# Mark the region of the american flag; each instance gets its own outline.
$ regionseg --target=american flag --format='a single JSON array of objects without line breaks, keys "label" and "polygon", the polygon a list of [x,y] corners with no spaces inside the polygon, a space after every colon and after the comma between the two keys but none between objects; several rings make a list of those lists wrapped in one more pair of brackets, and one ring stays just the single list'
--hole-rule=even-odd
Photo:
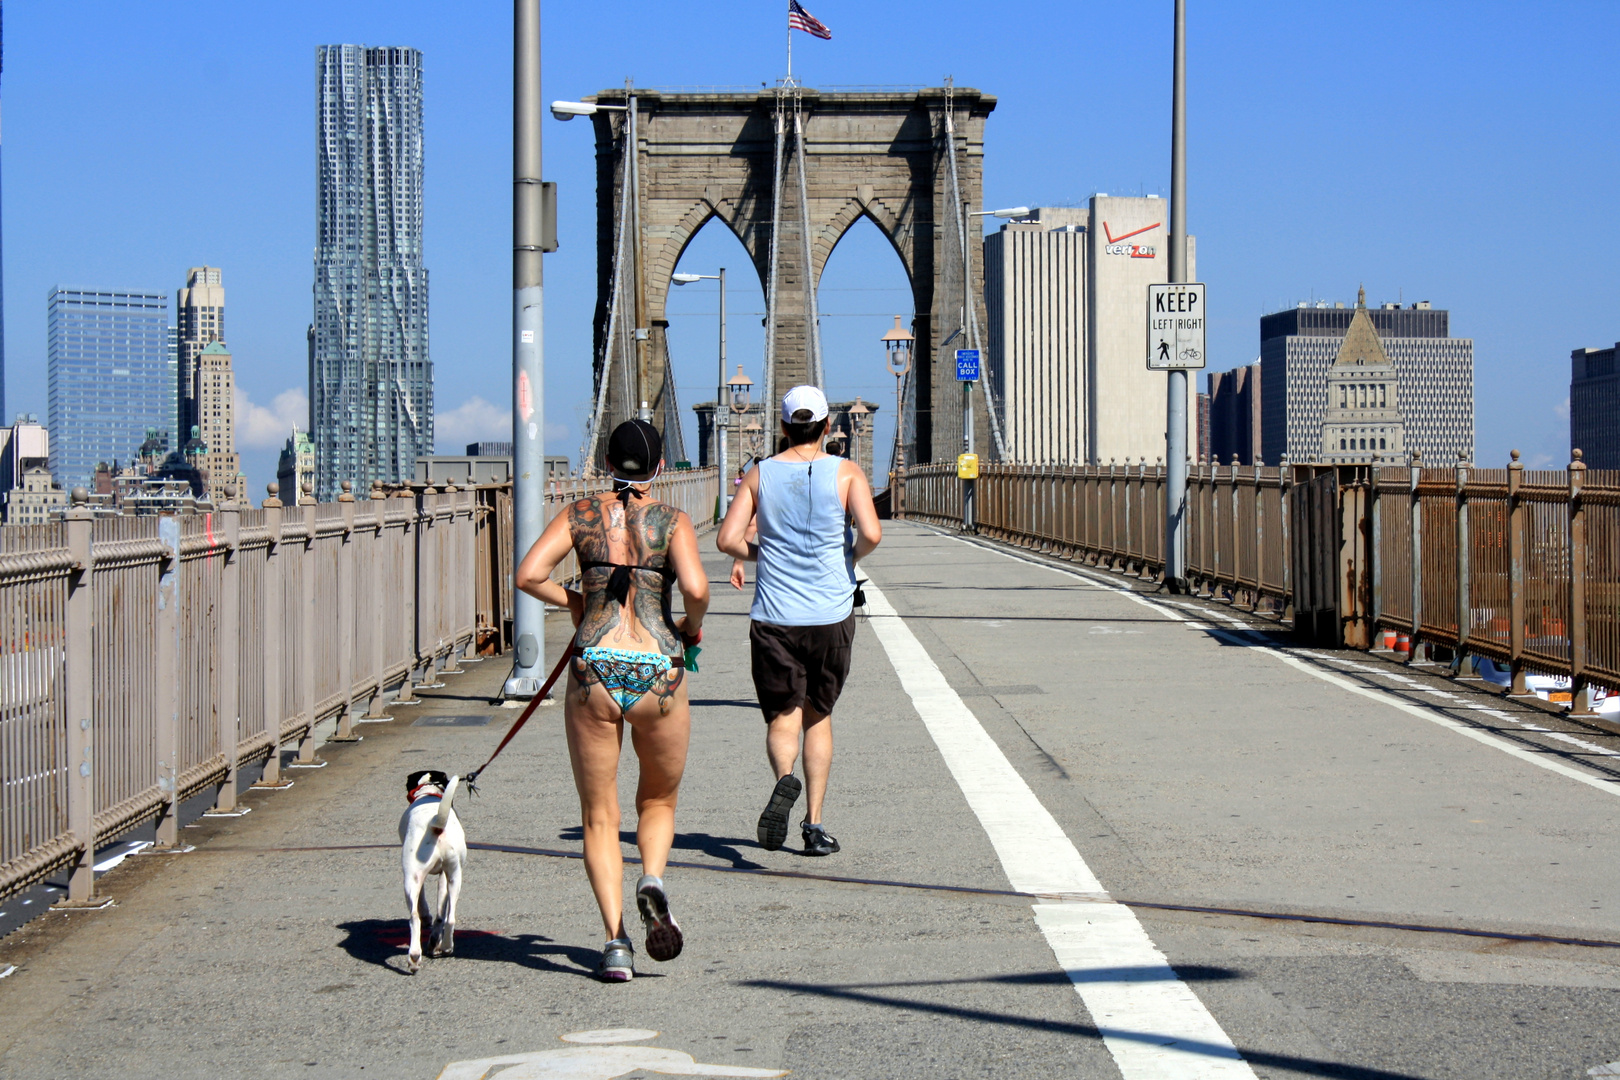
[{"label": "american flag", "polygon": [[797,29],[808,33],[823,40],[830,40],[832,36],[831,31],[811,14],[796,0],[789,0],[789,29]]}]

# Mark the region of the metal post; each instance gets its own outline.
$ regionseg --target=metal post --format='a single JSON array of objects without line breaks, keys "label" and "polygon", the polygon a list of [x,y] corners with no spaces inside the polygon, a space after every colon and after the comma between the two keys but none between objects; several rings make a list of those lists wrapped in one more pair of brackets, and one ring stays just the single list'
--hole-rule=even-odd
[{"label": "metal post", "polygon": [[298,748],[297,763],[300,767],[315,765],[316,690],[317,562],[316,538],[317,522],[316,500],[307,494],[299,501],[306,531],[303,544],[296,551],[301,566],[300,593],[300,645],[301,653],[299,699],[299,713],[305,729]]},{"label": "metal post", "polygon": [[1411,457],[1409,489],[1411,549],[1410,557],[1411,579],[1411,629],[1409,637],[1408,663],[1418,663],[1418,648],[1422,619],[1423,518],[1423,509],[1419,488],[1422,470],[1421,451],[1413,451]]},{"label": "metal post", "polygon": [[1510,566],[1509,573],[1510,613],[1509,642],[1510,695],[1523,696],[1527,693],[1524,666],[1526,604],[1525,589],[1526,525],[1527,511],[1520,494],[1524,469],[1519,450],[1511,450],[1511,461],[1508,467],[1509,549]]},{"label": "metal post", "polygon": [[156,828],[156,847],[178,847],[178,805],[177,792],[179,741],[178,732],[179,682],[179,592],[180,532],[178,518],[165,514],[158,519],[159,537],[162,547],[155,627],[154,660],[156,692],[155,725],[158,786],[163,795]]},{"label": "metal post", "polygon": [[[514,554],[512,565],[516,568],[543,531],[544,482],[543,283],[543,207],[541,152],[540,0],[514,0],[513,376],[514,380],[513,444],[514,448],[513,532]],[[510,697],[532,697],[539,688],[544,649],[544,604],[517,589],[514,596],[515,665],[503,691]]]},{"label": "metal post", "polygon": [[[1165,536],[1165,585],[1173,594],[1185,591],[1185,526],[1187,470],[1188,373],[1184,370],[1168,371]],[[1185,69],[1185,0],[1174,0],[1174,35],[1169,279],[1170,283],[1187,282],[1186,251]]]},{"label": "metal post", "polygon": [[1463,659],[1469,640],[1472,619],[1470,594],[1471,552],[1467,487],[1469,468],[1466,455],[1459,451],[1456,472],[1457,523],[1456,528],[1457,647],[1453,655],[1451,667],[1453,675],[1462,674]]},{"label": "metal post", "polygon": [[[976,526],[976,479],[963,479],[962,484],[962,527],[964,532],[973,533]],[[975,451],[972,381],[963,381],[965,452],[971,456]]]},{"label": "metal post", "polygon": [[73,904],[89,904],[94,896],[94,858],[96,843],[94,824],[95,777],[93,712],[94,690],[93,626],[94,620],[92,537],[93,520],[87,504],[88,494],[78,487],[72,493],[73,504],[65,515],[67,540],[72,562],[67,591],[64,680],[68,762],[67,781],[68,827],[80,849],[69,869],[68,901]]},{"label": "metal post", "polygon": [[344,699],[338,718],[338,725],[332,741],[360,741],[353,733],[352,692],[354,681],[356,600],[355,593],[355,540],[354,529],[356,508],[351,481],[345,480],[341,485],[340,501],[343,525],[338,554],[337,575],[337,645],[339,676],[339,691]]},{"label": "metal post", "polygon": [[1582,489],[1586,469],[1580,449],[1572,450],[1572,460],[1568,468],[1569,500],[1568,554],[1570,571],[1569,612],[1572,715],[1590,716],[1592,712],[1587,674],[1588,658],[1587,614],[1586,609],[1587,548]]},{"label": "metal post", "polygon": [[364,720],[381,720],[386,718],[383,681],[387,665],[387,644],[390,627],[386,605],[382,599],[384,589],[398,588],[399,582],[388,579],[386,569],[392,565],[385,555],[392,548],[386,530],[387,497],[378,481],[374,481],[370,494],[373,523],[367,546],[369,550],[370,586],[374,593],[368,605],[373,620],[372,655],[369,661],[371,677],[375,679],[375,685]]},{"label": "metal post", "polygon": [[730,484],[729,480],[727,439],[731,406],[731,398],[727,374],[726,269],[722,267],[718,271],[719,293],[718,365],[717,402],[715,412],[715,423],[718,452],[717,460],[719,484],[717,507],[717,521],[725,516],[729,505]]},{"label": "metal post", "polygon": [[218,746],[225,759],[225,773],[216,797],[215,810],[219,812],[235,811],[240,739],[240,699],[239,686],[242,627],[241,623],[239,538],[240,534],[240,517],[234,484],[227,484],[224,489],[225,499],[219,510],[225,547],[217,622],[220,671],[215,706]]},{"label": "metal post", "polygon": [[284,516],[278,485],[272,482],[267,487],[268,497],[263,504],[269,536],[265,554],[262,637],[264,652],[264,678],[263,697],[266,728],[270,742],[268,753],[257,787],[281,787],[280,762],[281,733],[284,716],[285,655],[284,594],[284,561],[280,553],[281,533]]}]

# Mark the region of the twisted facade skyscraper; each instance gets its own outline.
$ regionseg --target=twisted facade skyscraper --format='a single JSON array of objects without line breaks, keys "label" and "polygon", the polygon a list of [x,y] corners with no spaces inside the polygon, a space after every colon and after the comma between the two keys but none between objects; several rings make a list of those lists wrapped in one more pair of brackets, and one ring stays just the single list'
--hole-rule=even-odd
[{"label": "twisted facade skyscraper", "polygon": [[312,350],[310,360],[310,428],[315,446],[317,498],[332,499],[345,479],[364,491],[373,479],[400,481],[412,477],[416,457],[433,449],[433,378],[428,346],[428,280],[422,261],[423,203],[422,53],[416,49],[336,45],[317,48],[318,139],[317,222]]}]

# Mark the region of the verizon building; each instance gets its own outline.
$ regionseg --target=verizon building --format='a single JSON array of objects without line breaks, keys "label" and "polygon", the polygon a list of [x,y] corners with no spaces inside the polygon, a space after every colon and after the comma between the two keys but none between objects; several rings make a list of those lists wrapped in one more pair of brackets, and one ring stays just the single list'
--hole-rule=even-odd
[{"label": "verizon building", "polygon": [[[1364,310],[1395,374],[1405,452],[1419,451],[1427,462],[1453,464],[1460,454],[1474,460],[1473,341],[1449,335],[1449,313],[1424,301],[1405,306],[1389,303]],[[1324,428],[1329,406],[1329,375],[1358,308],[1318,301],[1261,317],[1262,443],[1264,463],[1276,465],[1284,454],[1302,463],[1324,452]]]},{"label": "verizon building", "polygon": [[[1148,286],[1168,279],[1168,204],[1160,198],[1117,198],[1098,193],[1085,208],[1040,208],[985,238],[986,303],[989,325],[988,373],[1004,416],[1008,454],[1017,463],[1058,464],[1159,461],[1165,453],[1167,375],[1146,369],[1146,306]],[[1188,239],[1188,275],[1196,279],[1193,237]],[[1189,446],[1193,445],[1196,411],[1189,408]]]}]

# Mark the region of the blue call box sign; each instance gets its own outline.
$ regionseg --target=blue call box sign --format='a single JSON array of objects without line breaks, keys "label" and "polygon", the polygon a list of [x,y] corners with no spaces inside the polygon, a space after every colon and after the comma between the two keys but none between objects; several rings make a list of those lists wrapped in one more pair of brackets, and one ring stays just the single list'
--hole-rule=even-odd
[{"label": "blue call box sign", "polygon": [[980,350],[974,349],[960,349],[955,352],[958,380],[966,382],[976,381],[980,380]]}]

